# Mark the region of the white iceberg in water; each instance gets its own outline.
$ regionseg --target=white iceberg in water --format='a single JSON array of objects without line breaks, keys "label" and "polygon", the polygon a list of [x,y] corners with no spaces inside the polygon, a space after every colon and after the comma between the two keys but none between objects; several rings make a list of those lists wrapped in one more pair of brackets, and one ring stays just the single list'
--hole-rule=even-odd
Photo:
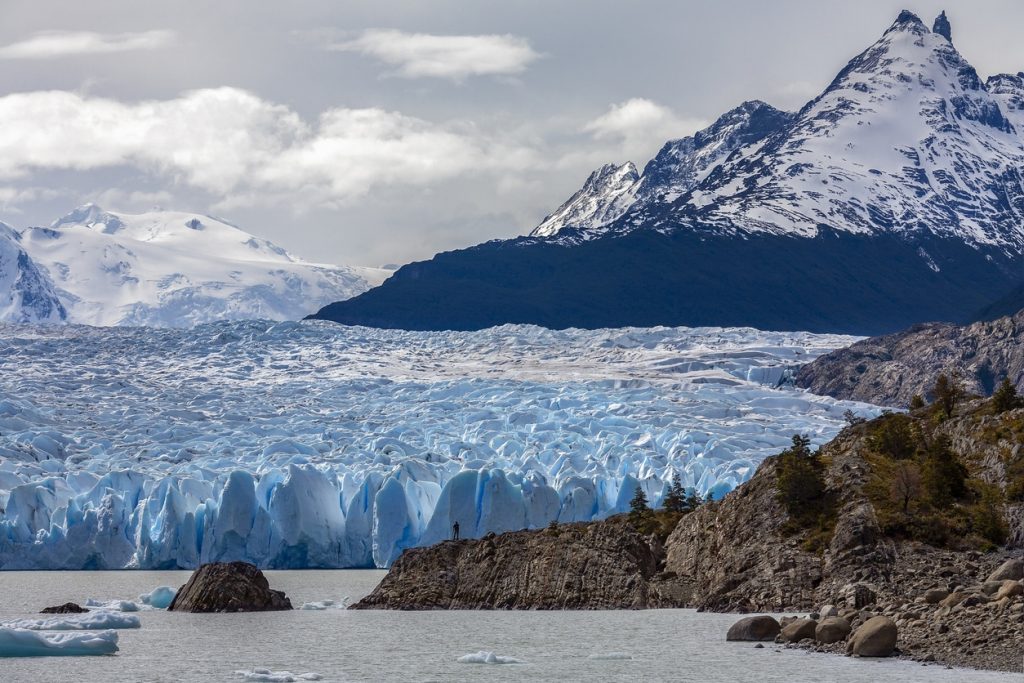
[{"label": "white iceberg in water", "polygon": [[243,677],[247,681],[256,681],[266,683],[294,683],[298,681],[317,681],[322,680],[322,675],[311,672],[299,674],[295,674],[287,671],[273,671],[269,669],[261,668],[257,668],[250,671],[235,671],[235,673]]},{"label": "white iceberg in water", "polygon": [[161,586],[148,593],[139,596],[139,600],[144,604],[149,605],[157,609],[167,609],[170,605],[176,595],[176,589],[168,586]]},{"label": "white iceberg in water", "polygon": [[113,630],[94,632],[47,632],[10,628],[0,628],[0,657],[78,656],[109,655],[118,652],[118,633]]},{"label": "white iceberg in water", "polygon": [[515,664],[524,663],[515,657],[497,655],[493,652],[487,651],[477,651],[479,652],[464,655],[458,658],[458,663],[475,664]]},{"label": "white iceberg in water", "polygon": [[303,603],[299,609],[310,611],[321,611],[329,609],[346,609],[351,599],[347,596],[338,601],[332,600],[315,601]]},{"label": "white iceberg in water", "polygon": [[88,598],[84,606],[100,610],[106,610],[124,612],[137,612],[141,610],[137,603],[131,601],[114,599],[112,600],[103,600],[92,598]]},{"label": "white iceberg in water", "polygon": [[118,612],[105,610],[82,614],[39,619],[25,619],[1,624],[0,628],[20,629],[38,631],[59,631],[125,629],[134,629],[142,627],[139,616]]}]

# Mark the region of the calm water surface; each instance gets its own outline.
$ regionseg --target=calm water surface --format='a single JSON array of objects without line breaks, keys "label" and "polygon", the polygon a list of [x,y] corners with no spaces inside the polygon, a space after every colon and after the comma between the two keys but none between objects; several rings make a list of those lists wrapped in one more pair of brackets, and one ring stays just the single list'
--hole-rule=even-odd
[{"label": "calm water surface", "polygon": [[[954,670],[899,661],[868,661],[782,649],[769,643],[761,650],[748,643],[725,643],[723,634],[737,617],[680,610],[581,612],[358,612],[333,610],[277,613],[197,615],[152,611],[140,613],[142,629],[120,631],[120,653],[109,657],[0,659],[0,680],[4,683],[86,681],[151,682],[242,681],[236,670],[257,668],[321,673],[326,681],[749,681],[897,681],[1021,683],[1021,675]],[[90,598],[131,599],[160,585],[181,586],[189,572],[117,572],[0,572],[0,620],[32,616],[45,606]],[[357,599],[371,590],[384,571],[268,571],[271,586],[286,591],[294,604],[347,597]],[[483,649],[522,660],[522,664],[482,665],[457,663],[457,657]],[[613,652],[630,654],[632,660],[600,660],[589,657]]]}]

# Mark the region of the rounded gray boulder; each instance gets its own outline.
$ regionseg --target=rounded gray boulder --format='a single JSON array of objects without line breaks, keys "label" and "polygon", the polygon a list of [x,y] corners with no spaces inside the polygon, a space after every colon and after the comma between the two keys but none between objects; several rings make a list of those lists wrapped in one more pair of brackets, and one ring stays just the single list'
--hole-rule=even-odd
[{"label": "rounded gray boulder", "polygon": [[771,616],[762,615],[743,618],[732,625],[727,632],[726,641],[772,641],[781,633],[781,627],[778,621]]},{"label": "rounded gray boulder", "polygon": [[887,657],[892,655],[896,647],[898,635],[897,626],[890,618],[882,616],[877,616],[869,619],[856,630],[848,644],[848,651],[856,656],[865,657]]},{"label": "rounded gray boulder", "polygon": [[831,617],[823,620],[818,624],[815,630],[814,637],[817,642],[823,644],[830,644],[842,641],[850,634],[852,627],[847,619],[840,617]]}]

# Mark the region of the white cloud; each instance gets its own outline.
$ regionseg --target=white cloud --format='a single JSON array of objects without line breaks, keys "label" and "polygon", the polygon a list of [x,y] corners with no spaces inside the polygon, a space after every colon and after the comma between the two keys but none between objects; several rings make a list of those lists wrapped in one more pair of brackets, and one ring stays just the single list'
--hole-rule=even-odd
[{"label": "white cloud", "polygon": [[606,113],[587,123],[583,130],[592,134],[596,139],[619,138],[627,139],[641,137],[654,137],[663,140],[681,137],[692,133],[707,125],[706,121],[695,119],[680,119],[670,109],[643,98],[634,98],[621,103],[612,105]]},{"label": "white cloud", "polygon": [[0,47],[0,59],[44,59],[93,54],[103,54],[143,50],[150,50],[168,47],[176,42],[176,35],[173,31],[159,30],[141,32],[116,34],[106,34],[83,31],[49,31],[39,32],[25,40]]},{"label": "white cloud", "polygon": [[383,109],[330,109],[311,124],[285,106],[269,102],[241,89],[223,87],[189,92],[175,99],[130,104],[63,91],[31,92],[0,97],[0,179],[25,178],[40,170],[86,170],[124,166],[135,167],[164,176],[172,181],[205,190],[229,204],[280,201],[337,204],[364,195],[380,184],[426,186],[467,173],[498,172],[528,168],[537,161],[531,149],[493,139],[468,125],[437,124]]},{"label": "white cloud", "polygon": [[436,35],[388,30],[375,29],[365,31],[357,39],[328,46],[331,50],[356,52],[373,57],[396,68],[396,74],[408,78],[431,77],[461,80],[469,76],[484,75],[515,75],[523,72],[529,64],[539,57],[525,38],[509,35]]},{"label": "white cloud", "polygon": [[611,105],[605,113],[584,124],[581,131],[590,135],[592,141],[580,145],[562,157],[559,162],[559,167],[568,168],[586,163],[592,166],[612,160],[632,160],[640,167],[657,152],[666,141],[687,136],[707,126],[708,122],[702,119],[680,117],[670,109],[645,98],[633,98],[624,102]]}]

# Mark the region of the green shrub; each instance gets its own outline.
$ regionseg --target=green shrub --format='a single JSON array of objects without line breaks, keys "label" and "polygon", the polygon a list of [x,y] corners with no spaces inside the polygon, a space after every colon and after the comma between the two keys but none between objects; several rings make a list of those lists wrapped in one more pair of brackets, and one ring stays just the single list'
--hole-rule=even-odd
[{"label": "green shrub", "polygon": [[991,403],[994,412],[998,414],[1021,407],[1022,403],[1021,398],[1018,394],[1015,387],[1008,378],[1004,378],[992,396]]},{"label": "green shrub", "polygon": [[939,375],[933,388],[933,394],[935,398],[935,402],[939,406],[946,418],[952,417],[955,408],[964,396],[965,392],[956,377],[944,373]]},{"label": "green shrub", "polygon": [[869,446],[876,452],[887,457],[898,460],[904,460],[913,457],[917,449],[920,438],[913,419],[909,415],[895,413],[883,416],[876,421],[868,441]]},{"label": "green shrub", "polygon": [[967,470],[952,451],[949,439],[943,435],[934,439],[932,443],[926,448],[922,465],[922,477],[925,491],[931,505],[939,509],[947,508],[952,502],[963,498],[967,491]]}]

